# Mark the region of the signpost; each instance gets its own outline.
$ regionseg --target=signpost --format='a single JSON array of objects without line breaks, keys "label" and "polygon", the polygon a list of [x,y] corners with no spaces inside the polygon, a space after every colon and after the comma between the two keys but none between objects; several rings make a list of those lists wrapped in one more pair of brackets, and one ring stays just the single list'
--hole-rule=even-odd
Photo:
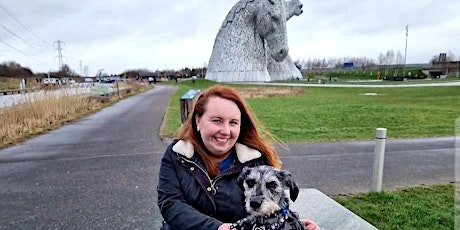
[{"label": "signpost", "polygon": [[192,89],[185,93],[180,99],[180,105],[181,119],[181,123],[184,123],[187,119],[190,111],[192,110],[193,102],[195,98],[200,92],[200,90]]}]

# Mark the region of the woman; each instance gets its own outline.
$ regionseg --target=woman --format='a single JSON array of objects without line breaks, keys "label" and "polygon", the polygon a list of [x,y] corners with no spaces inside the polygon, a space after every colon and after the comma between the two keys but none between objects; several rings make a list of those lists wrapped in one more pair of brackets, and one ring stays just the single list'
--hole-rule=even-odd
[{"label": "woman", "polygon": [[[163,224],[163,229],[200,229],[223,230],[229,229],[230,224],[248,215],[243,204],[243,194],[236,182],[238,175],[245,166],[252,167],[267,164],[280,169],[281,163],[280,159],[272,147],[266,143],[256,126],[256,122],[242,97],[230,87],[215,85],[202,92],[198,97],[188,118],[179,131],[174,141],[169,145],[161,162],[158,189],[158,205],[164,219]],[[312,221],[302,220],[307,229],[319,229]]]}]

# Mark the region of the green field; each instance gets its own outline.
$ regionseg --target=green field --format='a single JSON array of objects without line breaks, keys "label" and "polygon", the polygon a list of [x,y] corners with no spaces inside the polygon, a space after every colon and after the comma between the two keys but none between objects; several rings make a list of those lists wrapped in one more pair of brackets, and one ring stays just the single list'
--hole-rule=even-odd
[{"label": "green field", "polygon": [[[326,88],[306,87],[303,94],[291,96],[273,97],[246,100],[260,122],[264,126],[277,137],[285,142],[323,142],[349,140],[366,140],[373,139],[376,127],[387,128],[388,139],[398,138],[454,136],[454,129],[455,119],[460,116],[460,86],[444,87],[432,87],[380,88]],[[188,81],[179,83],[179,88],[170,100],[162,132],[164,137],[172,137],[180,125],[180,118],[179,101],[180,95],[193,88],[208,88],[212,83],[201,79],[195,86]],[[237,85],[232,85],[232,87],[244,87]]]},{"label": "green field", "polygon": [[335,200],[379,229],[391,230],[410,229],[431,229],[444,230],[454,229],[454,186],[451,184],[447,185],[442,185],[427,187],[419,187],[409,188],[392,192],[373,193],[357,195],[346,197],[334,197]]}]

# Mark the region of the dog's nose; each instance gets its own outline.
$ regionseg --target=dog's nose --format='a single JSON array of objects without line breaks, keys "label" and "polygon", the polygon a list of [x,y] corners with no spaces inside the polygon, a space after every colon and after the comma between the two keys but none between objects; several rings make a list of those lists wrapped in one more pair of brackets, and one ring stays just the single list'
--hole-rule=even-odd
[{"label": "dog's nose", "polygon": [[251,208],[256,209],[260,208],[261,204],[260,202],[252,201],[250,203]]},{"label": "dog's nose", "polygon": [[254,209],[256,209],[260,208],[262,201],[262,199],[258,197],[252,197],[250,200],[250,207]]}]

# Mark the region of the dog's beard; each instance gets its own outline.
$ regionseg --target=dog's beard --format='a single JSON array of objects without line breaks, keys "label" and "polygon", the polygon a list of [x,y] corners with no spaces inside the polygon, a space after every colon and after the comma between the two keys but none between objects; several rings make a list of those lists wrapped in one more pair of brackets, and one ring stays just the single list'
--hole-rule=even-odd
[{"label": "dog's beard", "polygon": [[246,210],[248,210],[249,214],[253,215],[254,216],[268,216],[274,213],[276,213],[274,212],[281,209],[281,208],[276,202],[272,201],[263,201],[260,207],[256,209],[255,209],[252,207],[251,207],[249,199],[247,199],[246,202]]}]

